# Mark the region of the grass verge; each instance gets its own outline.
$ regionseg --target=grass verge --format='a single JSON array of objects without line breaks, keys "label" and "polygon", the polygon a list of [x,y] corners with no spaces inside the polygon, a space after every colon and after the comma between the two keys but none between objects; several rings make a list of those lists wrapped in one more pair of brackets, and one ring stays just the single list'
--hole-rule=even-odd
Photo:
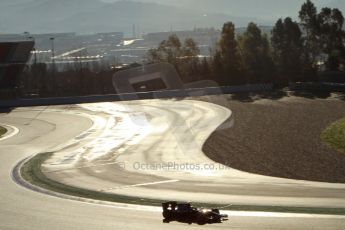
[{"label": "grass verge", "polygon": [[[43,153],[35,156],[23,165],[20,170],[21,175],[23,179],[32,184],[55,192],[72,196],[79,198],[84,198],[112,202],[141,205],[160,206],[163,200],[142,198],[138,197],[132,197],[113,194],[106,193],[70,186],[52,180],[45,176],[41,170],[41,166],[53,153]],[[224,210],[241,211],[254,211],[273,212],[296,213],[324,214],[341,215],[345,215],[345,209],[341,208],[319,208],[297,207],[269,206],[241,205],[232,205]],[[212,208],[220,206],[220,204],[200,203],[193,203],[196,207]]]},{"label": "grass verge", "polygon": [[345,153],[345,118],[342,119],[330,125],[321,135],[322,140],[330,146],[335,149],[341,152]]},{"label": "grass verge", "polygon": [[5,128],[0,126],[0,138],[7,132],[7,128],[6,130]]}]

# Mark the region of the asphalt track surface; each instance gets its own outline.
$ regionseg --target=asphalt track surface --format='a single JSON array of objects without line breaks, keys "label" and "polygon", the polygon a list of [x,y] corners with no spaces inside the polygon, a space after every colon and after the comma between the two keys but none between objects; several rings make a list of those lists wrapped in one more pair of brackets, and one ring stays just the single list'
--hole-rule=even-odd
[{"label": "asphalt track surface", "polygon": [[[0,140],[0,229],[163,229],[308,229],[345,229],[345,217],[321,215],[253,213],[247,212],[230,212],[230,221],[222,224],[202,226],[194,225],[190,226],[178,223],[163,224],[159,209],[149,208],[142,210],[138,207],[125,208],[111,205],[98,205],[62,199],[31,191],[16,184],[11,177],[12,168],[22,159],[43,152],[57,152],[45,167],[47,175],[52,174],[66,183],[70,182],[82,187],[89,186],[122,194],[134,193],[145,196],[162,193],[172,198],[190,194],[190,198],[203,199],[214,193],[212,187],[220,188],[227,185],[231,179],[223,175],[234,175],[233,182],[237,187],[256,186],[265,182],[277,187],[279,183],[283,188],[298,187],[304,185],[314,191],[313,195],[298,200],[299,203],[319,202],[325,206],[342,207],[344,200],[340,193],[344,185],[285,180],[253,175],[230,169],[222,170],[207,170],[201,174],[192,170],[179,172],[171,171],[144,170],[139,172],[131,166],[133,161],[148,162],[155,161],[157,155],[163,162],[174,161],[180,164],[187,162],[211,163],[208,159],[196,151],[186,156],[182,153],[188,148],[200,150],[201,145],[214,129],[231,115],[231,111],[215,105],[193,101],[148,101],[133,103],[110,103],[68,107],[60,106],[40,108],[29,108],[17,109],[8,114],[0,114],[1,123],[14,128],[7,133],[13,136]],[[137,148],[142,149],[140,142],[148,145],[158,137],[163,138],[157,143],[164,143],[163,147],[158,145],[153,151],[154,155],[147,156],[141,154],[130,157],[124,153]],[[286,197],[262,195],[259,201],[253,194],[244,195],[240,202],[274,202],[280,198],[282,204],[294,198],[288,191]],[[180,151],[164,157],[159,150],[174,139],[179,142],[185,140],[185,144],[177,146]],[[134,124],[131,130],[127,124],[122,128],[123,134],[127,132],[129,138],[118,136],[117,145],[106,146],[109,140],[116,140],[115,136],[108,136],[121,128],[121,122]],[[112,158],[108,151],[119,147],[123,149],[122,158]],[[187,186],[192,187],[198,183],[203,192],[197,194],[182,187]],[[223,201],[234,201],[243,196],[226,193]],[[125,167],[111,165],[110,159],[125,163]],[[79,149],[86,150],[93,147],[93,151],[79,152],[79,157],[72,158]],[[193,128],[196,124],[204,131],[200,136],[197,128]],[[222,197],[228,187],[215,196]],[[118,172],[107,179],[105,174]],[[170,127],[179,127],[172,134]],[[94,165],[103,159],[103,165]],[[193,141],[187,137],[194,134]],[[70,158],[61,157],[68,153]],[[192,115],[185,109],[193,110]],[[175,146],[171,143],[171,148],[176,150]],[[208,122],[201,122],[205,117]],[[125,147],[122,142],[128,143]],[[286,191],[282,188],[279,192]]]}]

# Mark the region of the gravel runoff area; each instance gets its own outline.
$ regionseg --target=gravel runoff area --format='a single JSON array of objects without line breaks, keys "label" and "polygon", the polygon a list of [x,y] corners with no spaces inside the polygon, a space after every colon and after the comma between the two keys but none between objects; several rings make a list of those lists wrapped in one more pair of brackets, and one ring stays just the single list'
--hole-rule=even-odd
[{"label": "gravel runoff area", "polygon": [[220,129],[214,132],[202,148],[206,155],[217,162],[227,165],[233,168],[253,173],[270,176],[294,179],[336,183],[345,183],[345,154],[334,150],[322,141],[321,134],[330,124],[345,116],[345,103],[343,95],[335,97],[331,95],[324,95],[317,97],[308,94],[296,95],[282,93],[272,95],[268,94],[259,97],[246,95],[228,95],[197,98],[202,100],[215,102],[232,110],[235,122],[231,128]]}]

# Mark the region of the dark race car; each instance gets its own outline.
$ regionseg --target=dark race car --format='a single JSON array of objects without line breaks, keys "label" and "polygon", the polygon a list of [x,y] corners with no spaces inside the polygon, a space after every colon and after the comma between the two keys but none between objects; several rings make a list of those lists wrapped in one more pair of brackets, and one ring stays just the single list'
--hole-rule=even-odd
[{"label": "dark race car", "polygon": [[173,201],[171,202],[162,203],[163,211],[163,218],[164,216],[163,222],[168,223],[172,221],[176,221],[190,224],[195,223],[202,225],[207,224],[222,223],[222,221],[228,220],[228,215],[220,214],[219,209],[200,209],[192,207],[190,203],[178,203]]}]

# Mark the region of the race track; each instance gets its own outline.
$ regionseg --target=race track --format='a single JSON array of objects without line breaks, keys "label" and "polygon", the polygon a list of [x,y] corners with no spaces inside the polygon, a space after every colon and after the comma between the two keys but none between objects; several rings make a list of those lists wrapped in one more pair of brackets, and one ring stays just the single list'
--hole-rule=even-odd
[{"label": "race track", "polygon": [[[217,165],[204,156],[201,150],[203,143],[214,130],[231,116],[231,111],[215,105],[203,102],[166,100],[123,103],[105,103],[76,106],[59,106],[44,108],[40,107],[17,109],[8,114],[1,114],[0,122],[18,128],[19,132],[15,135],[0,142],[0,171],[2,176],[0,180],[0,229],[157,229],[218,228],[237,229],[344,229],[345,219],[339,216],[289,215],[231,212],[230,221],[219,225],[199,226],[174,223],[167,225],[161,224],[161,215],[158,209],[139,210],[114,206],[97,205],[62,199],[31,191],[16,184],[11,177],[12,168],[23,159],[38,153],[55,151],[54,155],[44,166],[44,172],[50,177],[64,183],[91,189],[119,194],[166,199],[175,199],[217,202],[222,203],[299,205],[304,206],[345,207],[344,185],[290,180],[253,175]],[[159,165],[174,162],[177,166],[172,170],[140,169],[135,166],[137,162],[147,165]],[[187,165],[198,164],[202,166],[215,164],[216,169],[209,170],[181,169]]]}]

